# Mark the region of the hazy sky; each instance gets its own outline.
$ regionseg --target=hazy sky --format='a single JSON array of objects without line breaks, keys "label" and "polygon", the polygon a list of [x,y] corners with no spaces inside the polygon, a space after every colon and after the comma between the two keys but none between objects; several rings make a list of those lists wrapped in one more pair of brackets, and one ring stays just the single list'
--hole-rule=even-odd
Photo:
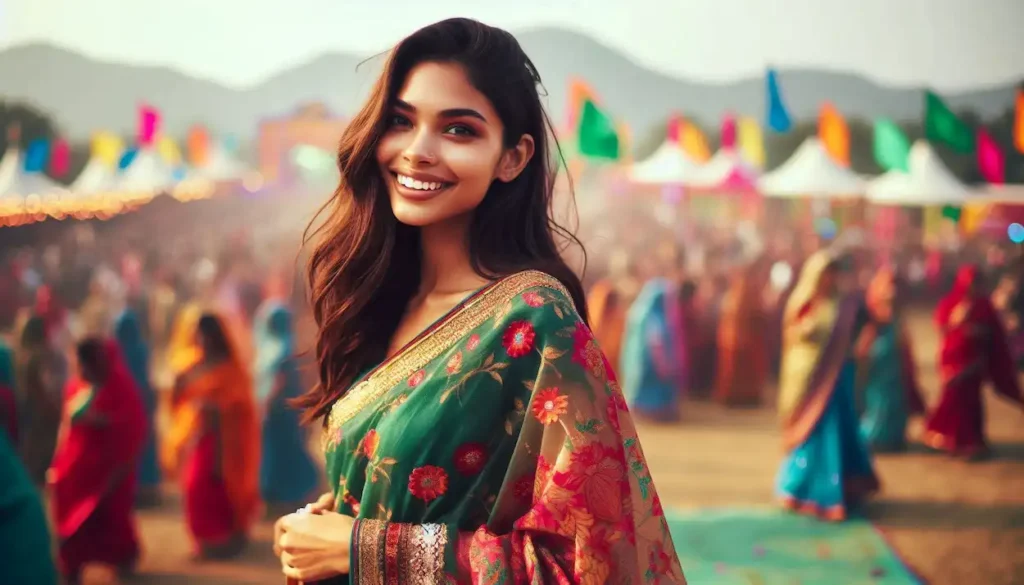
[{"label": "hazy sky", "polygon": [[514,30],[537,25],[555,25],[585,32],[629,54],[636,62],[670,74],[708,80],[728,80],[761,72],[767,63],[789,66],[815,66],[858,72],[885,82],[903,85],[926,84],[950,90],[1024,79],[1024,0],[0,0],[0,47],[34,41],[48,41],[106,60],[166,65],[232,85],[247,85],[326,50],[348,50],[364,53],[381,51],[417,27],[448,16],[469,16]]}]

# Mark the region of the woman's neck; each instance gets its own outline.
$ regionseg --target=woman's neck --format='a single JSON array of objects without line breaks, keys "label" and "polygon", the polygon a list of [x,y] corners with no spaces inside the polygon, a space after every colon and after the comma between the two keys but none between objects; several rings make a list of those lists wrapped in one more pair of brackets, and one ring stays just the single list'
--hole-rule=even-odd
[{"label": "woman's neck", "polygon": [[453,220],[420,228],[421,270],[421,279],[417,297],[423,299],[429,296],[438,296],[468,292],[484,285],[489,281],[474,271],[470,258],[468,238],[468,232],[471,213]]}]

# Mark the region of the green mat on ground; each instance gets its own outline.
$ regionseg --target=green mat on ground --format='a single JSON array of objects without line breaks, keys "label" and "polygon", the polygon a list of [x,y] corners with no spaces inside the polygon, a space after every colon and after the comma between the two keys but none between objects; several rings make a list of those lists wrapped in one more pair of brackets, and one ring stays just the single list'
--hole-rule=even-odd
[{"label": "green mat on ground", "polygon": [[920,585],[924,583],[901,560],[876,529],[866,520],[853,519],[840,523],[828,523],[778,510],[764,509],[736,510],[667,511],[670,529],[689,585]]}]

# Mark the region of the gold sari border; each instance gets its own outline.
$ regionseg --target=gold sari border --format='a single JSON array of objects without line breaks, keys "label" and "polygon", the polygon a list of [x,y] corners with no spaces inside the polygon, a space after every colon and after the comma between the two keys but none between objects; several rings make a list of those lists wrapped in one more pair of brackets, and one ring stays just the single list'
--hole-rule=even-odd
[{"label": "gold sari border", "polygon": [[440,585],[446,583],[444,567],[445,552],[448,542],[448,534],[445,524],[422,524],[420,525],[410,525],[408,531],[404,532],[400,550],[400,554],[406,568],[408,580],[402,582],[417,585]]},{"label": "gold sari border", "polygon": [[332,407],[327,426],[327,432],[350,420],[364,409],[379,400],[385,393],[450,348],[470,331],[479,326],[517,296],[532,288],[545,287],[572,298],[563,284],[552,276],[540,271],[530,270],[514,274],[500,280],[436,326],[433,331],[425,335],[395,356],[343,395]]},{"label": "gold sari border", "polygon": [[445,552],[448,542],[447,526],[440,524],[419,524],[395,523],[373,519],[358,519],[354,527],[353,582],[368,585],[445,585],[447,581],[444,569]]},{"label": "gold sari border", "polygon": [[355,578],[352,582],[378,585],[383,583],[383,571],[385,548],[385,530],[387,526],[387,521],[369,519],[357,519],[355,527],[355,535],[356,553],[352,569]]}]

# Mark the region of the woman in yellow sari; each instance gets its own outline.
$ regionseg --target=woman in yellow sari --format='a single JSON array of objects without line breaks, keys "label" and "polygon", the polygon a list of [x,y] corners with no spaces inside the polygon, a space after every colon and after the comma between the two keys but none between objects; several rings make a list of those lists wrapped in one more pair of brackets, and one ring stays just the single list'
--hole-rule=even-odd
[{"label": "woman in yellow sari", "polygon": [[246,366],[239,359],[224,322],[215,314],[205,313],[198,319],[195,333],[198,361],[177,378],[172,398],[172,426],[165,444],[164,463],[173,470],[179,470],[184,494],[186,519],[200,558],[221,558],[238,554],[246,542],[249,529],[258,512],[259,429],[251,379]]}]

